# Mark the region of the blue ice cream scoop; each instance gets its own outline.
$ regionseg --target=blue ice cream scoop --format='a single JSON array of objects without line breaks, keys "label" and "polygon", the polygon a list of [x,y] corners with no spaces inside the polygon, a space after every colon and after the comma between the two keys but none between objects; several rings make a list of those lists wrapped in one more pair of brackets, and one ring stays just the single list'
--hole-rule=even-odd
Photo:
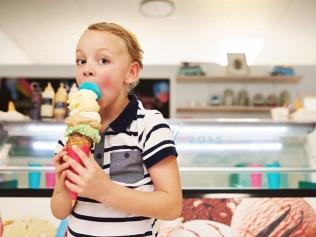
[{"label": "blue ice cream scoop", "polygon": [[102,97],[102,93],[98,85],[92,82],[85,82],[79,85],[79,90],[81,89],[85,89],[93,91],[97,96],[97,99],[100,99]]}]

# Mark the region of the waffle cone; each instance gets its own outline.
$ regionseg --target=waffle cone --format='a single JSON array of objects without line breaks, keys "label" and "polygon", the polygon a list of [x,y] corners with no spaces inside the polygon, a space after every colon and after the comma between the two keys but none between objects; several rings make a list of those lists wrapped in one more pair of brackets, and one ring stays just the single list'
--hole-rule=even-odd
[{"label": "waffle cone", "polygon": [[67,146],[71,146],[76,145],[80,147],[84,146],[88,146],[90,148],[92,147],[93,141],[89,137],[82,135],[78,133],[74,133],[70,135],[67,142]]}]

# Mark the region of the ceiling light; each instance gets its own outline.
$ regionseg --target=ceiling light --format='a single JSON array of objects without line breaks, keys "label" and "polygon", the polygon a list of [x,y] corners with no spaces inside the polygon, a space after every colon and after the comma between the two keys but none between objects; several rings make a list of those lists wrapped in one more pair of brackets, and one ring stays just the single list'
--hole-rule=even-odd
[{"label": "ceiling light", "polygon": [[169,16],[174,12],[175,8],[173,1],[169,0],[142,0],[140,3],[140,9],[139,7],[140,12],[146,16],[153,17],[157,17],[157,18]]}]

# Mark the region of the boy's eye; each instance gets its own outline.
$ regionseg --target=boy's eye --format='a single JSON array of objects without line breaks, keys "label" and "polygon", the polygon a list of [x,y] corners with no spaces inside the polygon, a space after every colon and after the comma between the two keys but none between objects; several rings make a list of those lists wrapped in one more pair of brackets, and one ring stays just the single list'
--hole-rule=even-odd
[{"label": "boy's eye", "polygon": [[100,58],[98,61],[99,64],[105,64],[109,63],[109,60],[105,58]]},{"label": "boy's eye", "polygon": [[76,59],[76,63],[77,65],[81,65],[86,63],[86,60],[82,59]]}]

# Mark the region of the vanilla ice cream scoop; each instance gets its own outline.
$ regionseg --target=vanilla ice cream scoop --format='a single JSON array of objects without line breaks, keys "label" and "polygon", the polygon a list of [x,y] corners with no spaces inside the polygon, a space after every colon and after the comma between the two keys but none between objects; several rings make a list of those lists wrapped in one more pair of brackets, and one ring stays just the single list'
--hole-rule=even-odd
[{"label": "vanilla ice cream scoop", "polygon": [[231,232],[230,227],[224,224],[217,222],[206,220],[192,220],[179,225],[173,229],[168,231],[167,233],[162,233],[161,236],[164,237],[231,237]]},{"label": "vanilla ice cream scoop", "polygon": [[313,208],[302,198],[248,198],[243,200],[236,210],[233,216],[231,225],[232,237],[255,237],[253,236],[262,237],[316,237],[316,214]]},{"label": "vanilla ice cream scoop", "polygon": [[32,218],[25,219],[21,219],[6,221],[4,225],[4,229],[3,236],[6,237],[15,237],[19,236],[28,237],[36,237],[34,236],[41,237],[54,237],[56,233],[56,228],[52,223],[47,220],[42,219],[34,217],[30,217]]},{"label": "vanilla ice cream scoop", "polygon": [[94,92],[87,89],[82,89],[75,92],[73,92],[69,94],[68,102],[69,106],[68,107],[71,111],[75,111],[82,112],[82,111],[87,112],[98,112],[100,108],[98,103],[97,102],[97,96]]}]

